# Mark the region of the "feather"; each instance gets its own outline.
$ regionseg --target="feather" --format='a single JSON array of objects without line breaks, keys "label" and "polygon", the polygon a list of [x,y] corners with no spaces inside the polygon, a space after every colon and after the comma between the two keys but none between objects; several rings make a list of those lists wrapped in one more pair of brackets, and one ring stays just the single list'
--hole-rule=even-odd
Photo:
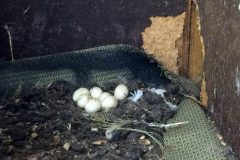
[{"label": "feather", "polygon": [[137,102],[143,95],[143,91],[141,90],[137,90],[137,91],[132,92],[134,93],[130,93],[132,96],[128,98],[130,100],[134,102]]}]

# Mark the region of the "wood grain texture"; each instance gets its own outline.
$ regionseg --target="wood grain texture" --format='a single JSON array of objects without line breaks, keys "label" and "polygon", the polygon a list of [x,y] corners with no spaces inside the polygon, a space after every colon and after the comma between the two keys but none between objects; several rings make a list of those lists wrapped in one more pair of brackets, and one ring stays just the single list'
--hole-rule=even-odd
[{"label": "wood grain texture", "polygon": [[240,159],[240,126],[239,128],[240,120],[240,67],[240,53],[239,55],[240,47],[240,19],[239,0],[208,0],[206,1],[198,0],[199,8],[200,12],[202,33],[204,41],[205,51],[205,62],[204,66],[206,81],[206,86],[208,94],[208,105],[214,120],[225,140],[231,145]]},{"label": "wood grain texture", "polygon": [[141,33],[150,23],[149,17],[154,16],[175,16],[180,14],[186,10],[186,0],[166,0],[162,1],[156,0],[133,0],[129,1],[123,0],[43,0],[26,0],[22,1],[16,0],[5,0],[0,3],[0,59],[10,60],[8,37],[7,33],[3,26],[8,25],[12,37],[14,57],[16,59],[46,55],[94,47],[103,45],[124,43],[140,47],[142,44]]},{"label": "wood grain texture", "polygon": [[189,68],[188,77],[200,85],[203,77],[203,63],[204,59],[203,46],[201,39],[201,35],[199,13],[197,5],[193,2],[192,2],[190,7],[191,7],[190,21],[191,21],[190,35],[190,39],[189,64]]},{"label": "wood grain texture", "polygon": [[182,52],[180,52],[180,57],[181,57],[179,65],[179,71],[180,75],[182,75],[186,77],[188,77],[189,71],[189,62],[190,46],[190,39],[191,23],[191,6],[192,0],[188,0],[187,3],[186,15],[184,28],[183,33],[183,43]]}]

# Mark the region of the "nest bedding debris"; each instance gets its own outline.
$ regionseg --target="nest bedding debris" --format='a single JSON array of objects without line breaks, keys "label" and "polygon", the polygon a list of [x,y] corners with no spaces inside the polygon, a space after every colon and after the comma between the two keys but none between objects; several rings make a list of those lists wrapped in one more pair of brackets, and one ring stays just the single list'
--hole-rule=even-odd
[{"label": "nest bedding debris", "polygon": [[[2,100],[0,112],[0,156],[6,159],[67,159],[88,159],[92,160],[99,159],[120,159],[127,159],[131,160],[138,159],[162,159],[162,153],[157,143],[151,139],[151,137],[140,132],[133,132],[130,130],[126,130],[126,128],[132,128],[150,133],[158,133],[162,136],[163,129],[153,128],[147,125],[152,122],[160,123],[164,123],[175,114],[178,110],[170,110],[161,96],[147,90],[143,91],[145,96],[142,96],[137,103],[128,100],[121,102],[116,109],[112,109],[106,114],[100,114],[114,123],[116,119],[121,121],[124,120],[132,123],[125,123],[120,126],[124,129],[114,130],[112,139],[107,139],[105,134],[106,126],[96,123],[96,116],[86,116],[81,108],[77,107],[75,103],[72,99],[72,95],[76,87],[65,81],[58,81],[47,87],[32,88],[26,96]],[[166,89],[167,91],[165,95],[167,100],[172,103],[177,105],[181,101],[182,97],[178,92],[177,86],[169,85]],[[131,92],[140,88],[132,87]],[[140,83],[134,86],[142,86]]]}]

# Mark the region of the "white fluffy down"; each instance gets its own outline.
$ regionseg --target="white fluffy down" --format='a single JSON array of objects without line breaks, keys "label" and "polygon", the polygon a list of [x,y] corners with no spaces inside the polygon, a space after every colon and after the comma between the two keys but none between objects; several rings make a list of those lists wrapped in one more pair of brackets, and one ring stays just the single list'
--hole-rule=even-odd
[{"label": "white fluffy down", "polygon": [[129,93],[128,87],[126,85],[122,84],[121,84],[119,85],[115,88],[114,95],[119,101],[120,99],[120,101],[125,99],[125,97],[126,99]]},{"label": "white fluffy down", "polygon": [[159,95],[164,98],[165,97],[164,94],[166,91],[167,90],[161,89],[151,88],[150,91],[157,94],[158,95]]},{"label": "white fluffy down", "polygon": [[89,100],[85,106],[85,111],[88,113],[94,113],[100,110],[101,109],[101,105],[99,101],[95,99],[90,99],[92,100]]},{"label": "white fluffy down", "polygon": [[93,98],[97,99],[101,96],[102,92],[103,92],[101,88],[97,87],[93,87],[90,91],[90,93]]},{"label": "white fluffy down", "polygon": [[81,88],[77,89],[74,93],[72,99],[73,97],[73,101],[77,102],[78,100],[81,96],[82,95],[87,94],[85,95],[90,95],[90,93],[88,89],[86,88]]},{"label": "white fluffy down", "polygon": [[90,99],[90,96],[88,95],[81,95],[77,102],[77,106],[79,106],[81,108],[85,108],[85,106]]},{"label": "white fluffy down", "polygon": [[132,92],[134,93],[130,93],[132,96],[128,98],[130,100],[134,102],[137,102],[143,95],[143,91],[141,90],[137,90],[137,91]]},{"label": "white fluffy down", "polygon": [[107,97],[103,100],[101,104],[103,109],[106,111],[107,111],[111,108],[116,108],[118,104],[118,103],[117,99],[113,96],[109,96]]}]

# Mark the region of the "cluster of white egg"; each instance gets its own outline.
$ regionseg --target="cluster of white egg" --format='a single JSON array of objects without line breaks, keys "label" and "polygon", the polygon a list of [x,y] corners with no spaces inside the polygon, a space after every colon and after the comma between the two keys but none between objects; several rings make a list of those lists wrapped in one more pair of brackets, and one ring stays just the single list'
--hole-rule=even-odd
[{"label": "cluster of white egg", "polygon": [[117,86],[114,91],[114,95],[111,95],[111,94],[107,92],[103,92],[103,90],[102,89],[98,87],[94,87],[89,90],[86,88],[80,88],[75,91],[72,98],[73,98],[73,101],[75,101],[79,107],[85,109],[86,112],[89,113],[94,113],[98,111],[102,108],[103,109],[107,112],[108,110],[112,108],[116,108],[118,105],[118,101],[121,101],[127,98],[129,91],[127,86],[123,84],[121,84]]}]

